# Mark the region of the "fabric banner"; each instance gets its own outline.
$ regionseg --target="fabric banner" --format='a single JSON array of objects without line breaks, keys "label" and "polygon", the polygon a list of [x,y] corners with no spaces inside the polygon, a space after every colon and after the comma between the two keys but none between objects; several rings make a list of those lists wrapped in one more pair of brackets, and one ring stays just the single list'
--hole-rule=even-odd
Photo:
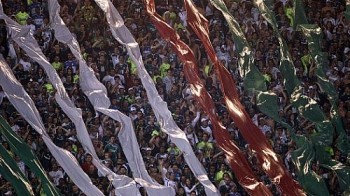
[{"label": "fabric banner", "polygon": [[300,81],[298,80],[290,54],[289,54],[287,45],[280,35],[276,19],[271,11],[268,7],[270,6],[265,4],[264,0],[254,0],[254,2],[262,15],[266,21],[270,24],[274,31],[280,45],[280,69],[285,79],[284,84],[289,95],[291,95],[294,91],[296,87],[300,86]]},{"label": "fabric banner", "polygon": [[288,124],[282,120],[278,113],[279,108],[278,107],[277,97],[274,93],[262,92],[258,92],[257,99],[258,107],[262,112],[270,117],[275,121],[280,124],[284,127],[288,129],[292,136],[292,140],[296,142],[297,149],[291,153],[291,157],[296,168],[297,173],[296,174],[298,181],[303,187],[306,192],[311,195],[329,195],[329,193],[326,185],[324,179],[311,170],[312,163],[315,159],[315,155],[314,148],[313,144],[304,136],[298,135],[295,134],[295,130]]},{"label": "fabric banner", "polygon": [[[214,104],[209,94],[205,89],[204,85],[198,75],[198,68],[195,64],[194,55],[190,48],[185,43],[181,41],[178,34],[168,25],[167,25],[155,11],[155,5],[153,0],[145,0],[147,12],[156,28],[163,38],[169,42],[180,59],[184,64],[184,70],[186,78],[191,84],[192,91],[198,101],[209,118],[214,128],[214,136],[216,139],[216,144],[223,150],[230,165],[243,188],[251,195],[271,195],[271,193],[265,185],[257,181],[255,176],[249,164],[244,156],[230,138],[231,138],[225,128],[219,120],[215,110]],[[237,104],[231,102],[230,106],[236,109],[238,113],[242,114],[235,105]]]},{"label": "fabric banner", "polygon": [[138,43],[135,40],[130,32],[124,24],[123,19],[110,1],[104,0],[96,0],[96,2],[105,13],[113,35],[116,40],[126,48],[130,57],[137,67],[137,73],[146,91],[148,99],[162,131],[166,133],[170,138],[170,139],[184,154],[185,161],[189,166],[195,176],[204,187],[207,195],[217,195],[218,193],[215,187],[208,178],[204,169],[196,157],[186,136],[182,130],[178,127],[172,117],[171,113],[168,109],[167,105],[158,94],[152,79],[147,72],[144,66]]},{"label": "fabric banner", "polygon": [[[184,0],[188,18],[188,23],[203,43],[209,57],[214,65],[214,69],[219,79],[221,89],[224,95],[224,99],[230,115],[239,129],[246,142],[249,143],[251,149],[257,153],[257,157],[262,168],[269,177],[273,183],[280,187],[283,194],[294,195],[299,195],[304,194],[300,186],[293,180],[278,156],[273,150],[262,131],[255,125],[241,103],[238,95],[236,86],[232,76],[226,68],[221,63],[216,56],[214,48],[210,42],[209,35],[208,22],[203,15],[202,16],[190,0]],[[235,106],[232,105],[233,102]]]},{"label": "fabric banner", "polygon": [[[329,138],[337,137],[335,142],[335,146],[341,151],[347,155],[350,151],[350,144],[345,133],[344,126],[339,114],[337,105],[338,103],[338,94],[333,86],[327,78],[325,74],[325,70],[327,66],[328,61],[326,53],[321,51],[321,44],[323,35],[321,29],[316,25],[312,24],[308,24],[307,19],[295,18],[298,24],[297,29],[302,31],[307,40],[308,44],[309,51],[312,58],[316,65],[315,74],[317,78],[317,82],[321,90],[326,94],[329,101],[331,105],[331,123],[323,123],[324,128],[319,128],[320,132],[323,133],[321,137],[312,138],[315,146],[319,145],[319,140],[323,141],[326,140],[330,140]],[[324,157],[324,146],[320,146],[320,148],[316,148],[316,153],[319,157],[318,161],[323,162],[322,166],[329,169],[333,170],[338,177],[341,191],[345,192],[350,191],[350,181],[349,174],[350,168],[337,161],[333,160],[328,154]],[[295,8],[294,9],[298,11],[301,16],[306,15],[303,6],[300,2],[299,4],[294,4]],[[332,135],[330,130],[335,130]],[[328,142],[332,144],[333,140]],[[327,159],[323,158],[326,157]]]},{"label": "fabric banner", "polygon": [[45,172],[36,156],[29,146],[12,130],[10,126],[1,115],[0,118],[0,133],[6,140],[14,153],[19,156],[21,160],[25,163],[26,166],[30,168],[33,173],[39,178],[40,178],[42,184],[42,188],[46,195],[59,196],[59,193],[55,186],[54,186],[48,178]]},{"label": "fabric banner", "polygon": [[307,24],[308,22],[305,12],[304,5],[302,0],[294,0],[293,5],[293,21],[294,21],[292,26],[294,30],[296,30],[300,24]]},{"label": "fabric banner", "polygon": [[[25,195],[27,196],[34,195],[32,188],[28,180],[24,175],[13,158],[10,154],[7,149],[5,149],[3,145],[0,144],[0,173],[7,181],[11,183],[11,185],[16,191],[17,195]],[[14,194],[11,189],[9,189],[11,187],[3,187],[5,190],[8,189],[7,191],[8,194]],[[2,187],[5,184],[1,184]]]},{"label": "fabric banner", "polygon": [[[75,158],[71,153],[63,149],[58,147],[54,144],[49,136],[45,131],[45,127],[42,121],[39,113],[35,106],[33,101],[24,89],[22,85],[16,79],[11,70],[5,61],[2,55],[0,55],[0,83],[7,97],[12,104],[21,115],[42,137],[46,145],[51,153],[58,163],[64,170],[68,175],[73,182],[87,195],[95,196],[99,195],[103,195],[101,191],[95,186],[93,186],[91,181],[85,172],[84,172]],[[1,17],[4,18],[3,14]]]},{"label": "fabric banner", "polygon": [[252,49],[249,45],[248,41],[246,40],[245,36],[238,23],[233,17],[222,0],[210,0],[211,4],[216,8],[222,13],[230,29],[235,45],[236,50],[239,55],[239,62],[238,60],[239,68],[239,72],[244,81],[244,88],[249,90],[253,90],[264,91],[267,89],[265,81],[263,76],[254,64],[254,59]]},{"label": "fabric banner", "polygon": [[350,153],[350,144],[347,140],[345,133],[344,127],[338,112],[338,106],[337,108],[338,99],[338,95],[334,86],[330,83],[325,74],[324,71],[327,65],[326,63],[328,62],[327,55],[323,52],[322,52],[320,47],[322,36],[322,30],[317,25],[307,24],[302,24],[298,26],[298,29],[302,31],[307,40],[310,54],[316,65],[316,69],[315,74],[317,78],[317,81],[320,87],[326,94],[331,105],[331,113],[332,113],[331,117],[333,125],[338,136],[336,144],[335,144],[338,149],[347,154]]},{"label": "fabric banner", "polygon": [[239,72],[244,81],[244,89],[247,89],[249,91],[267,91],[266,83],[264,77],[258,69],[254,64],[254,58],[253,54],[252,49],[245,37],[245,36],[239,24],[234,18],[222,0],[210,0],[213,6],[219,10],[223,15],[225,19],[232,34],[232,37],[234,41],[236,50],[239,55],[239,59],[238,63],[239,67]]},{"label": "fabric banner", "polygon": [[[314,60],[316,65],[316,74],[318,83],[321,89],[325,92],[332,107],[331,110],[331,118],[333,125],[322,130],[326,132],[322,135],[329,138],[333,138],[333,134],[339,136],[336,140],[335,146],[344,153],[348,154],[350,151],[350,143],[346,137],[344,128],[343,124],[339,115],[337,106],[338,98],[336,90],[327,78],[324,72],[326,64],[328,61],[325,53],[321,52],[320,43],[321,43],[322,33],[321,29],[315,25],[304,24],[297,27],[302,31],[308,42],[309,49],[311,56]],[[324,159],[324,156],[320,155],[324,167],[329,168],[336,171],[337,177],[341,179],[340,184],[342,191],[347,191],[350,184],[350,179],[345,176],[349,174],[350,168],[341,163],[331,160],[329,156],[326,156],[330,159]],[[329,129],[333,130],[337,131],[331,135]],[[318,138],[314,139],[314,143],[318,143]],[[332,144],[333,140],[328,143]],[[338,167],[334,167],[335,164]]]},{"label": "fabric banner", "polygon": [[349,20],[350,20],[350,0],[346,0],[346,9],[344,13],[343,13],[346,19]]},{"label": "fabric banner", "polygon": [[[278,39],[280,45],[281,61],[281,71],[286,80],[284,82],[288,93],[291,97],[291,102],[294,107],[298,109],[299,113],[308,120],[315,123],[316,132],[307,139],[313,144],[313,148],[315,152],[315,161],[317,161],[323,165],[329,165],[331,160],[331,156],[327,149],[332,149],[331,146],[333,142],[334,129],[331,121],[328,120],[316,101],[304,95],[302,87],[300,86],[300,82],[296,76],[287,46],[285,42],[282,38],[276,25],[276,20],[274,15],[267,7],[262,0],[255,1],[256,5],[264,17],[272,27]],[[319,52],[316,56],[315,60],[318,64],[319,70],[315,71],[318,76],[318,81],[323,80],[325,81],[320,81],[325,89],[331,88],[326,82],[323,71],[322,65],[325,61],[324,55]],[[311,46],[314,47],[320,43],[315,39],[311,40],[309,36]],[[314,175],[307,175],[310,177],[316,182],[321,178]],[[306,187],[311,185],[304,183],[303,187],[308,190],[312,190],[314,188]],[[309,167],[299,167],[298,170],[302,170]],[[332,90],[330,90],[328,95],[333,95]],[[307,164],[313,160],[303,161]],[[302,172],[300,178],[304,178],[303,174]],[[301,24],[301,20],[296,23]],[[310,49],[315,52],[315,48]],[[331,102],[334,98],[330,97]],[[312,33],[310,31],[306,34]],[[303,153],[298,155],[305,155]],[[303,146],[297,146],[300,148]],[[337,177],[341,179],[341,176]],[[332,168],[334,167],[328,166]]]},{"label": "fabric banner", "polygon": [[[40,65],[42,66],[48,76],[50,82],[56,90],[55,99],[67,116],[71,119],[75,126],[77,131],[77,139],[81,142],[83,147],[85,151],[93,156],[93,163],[96,167],[103,175],[108,177],[111,181],[115,182],[120,182],[120,178],[99,161],[94,148],[91,141],[81,115],[81,111],[76,108],[66,92],[62,82],[54,68],[50,64],[42,52],[35,38],[31,35],[29,31],[25,32],[27,27],[20,26],[15,22],[7,17],[6,21],[11,32],[11,38],[34,60]],[[133,180],[126,177],[127,184]],[[115,187],[121,187],[120,185]]]},{"label": "fabric banner", "polygon": [[331,160],[327,164],[322,164],[321,166],[331,170],[334,171],[333,175],[336,174],[338,178],[340,189],[340,190],[343,194],[344,195],[348,195],[350,192],[350,188],[349,184],[350,180],[350,168],[339,162],[335,160]]},{"label": "fabric banner", "polygon": [[[171,187],[165,187],[158,184],[148,175],[141,155],[140,150],[134,130],[131,119],[122,113],[116,110],[108,109],[110,105],[110,102],[107,96],[107,92],[105,86],[97,80],[92,70],[87,65],[81,54],[78,42],[72,35],[64,23],[59,15],[59,5],[56,0],[49,0],[49,8],[50,18],[55,34],[57,40],[68,45],[74,55],[79,62],[80,81],[80,85],[84,93],[87,95],[95,110],[100,112],[122,123],[122,127],[118,134],[118,137],[120,142],[136,181],[145,187],[148,194],[152,196],[160,193],[164,195],[175,195],[174,189],[173,191]],[[118,176],[119,179],[112,181],[116,189],[116,194],[125,195],[139,195],[135,182],[125,176]]]}]

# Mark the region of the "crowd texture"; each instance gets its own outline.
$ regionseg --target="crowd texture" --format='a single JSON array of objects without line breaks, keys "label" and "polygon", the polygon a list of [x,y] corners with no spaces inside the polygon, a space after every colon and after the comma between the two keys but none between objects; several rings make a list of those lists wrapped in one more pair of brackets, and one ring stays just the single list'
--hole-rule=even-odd
[{"label": "crowd texture", "polygon": [[[198,182],[185,162],[181,152],[160,129],[149,103],[144,89],[136,73],[136,67],[129,57],[125,49],[113,38],[104,14],[92,0],[59,0],[61,7],[60,15],[79,42],[83,56],[88,64],[94,71],[95,75],[106,87],[111,103],[110,108],[121,111],[132,119],[140,148],[147,170],[152,178],[164,186],[172,186],[176,191],[176,195],[205,195],[204,188]],[[228,166],[223,153],[217,147],[210,121],[194,99],[182,69],[182,64],[169,45],[161,37],[148,18],[142,0],[112,0],[124,20],[126,25],[133,34],[140,47],[146,69],[153,79],[159,94],[167,104],[178,126],[184,131],[198,158],[207,172],[209,178],[222,195],[236,196],[247,195]],[[46,56],[59,75],[70,97],[77,107],[82,109],[82,115],[98,156],[104,164],[118,174],[133,177],[117,136],[121,124],[95,111],[79,85],[79,65],[67,46],[55,40],[49,21],[47,1],[37,0],[7,0],[3,2],[4,12],[22,25],[28,25]],[[9,37],[9,32],[4,21],[0,21],[0,50],[16,77],[20,81],[35,103],[41,115],[48,133],[56,145],[72,152],[94,184],[106,195],[113,193],[113,188],[108,180],[100,174],[92,163],[92,156],[84,152],[83,148],[77,140],[75,127],[59,107],[54,98],[55,91],[43,69],[21,50]],[[291,106],[290,99],[286,94],[279,68],[279,45],[271,27],[251,2],[242,0],[238,3],[231,1],[225,1],[231,13],[239,23],[254,52],[254,64],[263,74],[269,90],[279,96],[279,115],[301,135],[313,134],[315,125],[299,115],[296,109]],[[350,24],[344,17],[345,1],[303,0],[309,22],[321,26],[324,36],[321,47],[328,55],[329,64],[325,71],[328,78],[337,90],[339,98],[338,107],[348,139],[350,135]],[[226,22],[221,13],[206,0],[194,0],[197,7],[209,20],[210,38],[218,57],[229,70],[236,81],[241,100],[253,121],[263,132],[277,154],[281,157],[292,176],[296,177],[295,168],[291,160],[291,154],[296,148],[288,131],[260,112],[256,105],[254,93],[248,93],[243,87],[243,83],[238,68],[238,57],[233,39]],[[182,1],[176,0],[156,0],[156,10],[169,25],[173,27],[194,52],[200,71],[200,75],[215,102],[220,119],[231,134],[232,138],[246,156],[260,181],[267,185],[275,195],[281,195],[280,190],[271,181],[257,164],[257,160],[254,153],[245,142],[226,109],[218,81],[211,64],[201,43],[187,24]],[[304,94],[316,100],[326,115],[330,116],[330,104],[317,82],[315,74],[315,64],[310,59],[306,40],[302,33],[291,29],[290,20],[284,8],[293,6],[291,0],[274,0],[274,8],[279,28],[290,49],[297,74],[304,88]],[[63,195],[84,195],[69,178],[47,149],[42,139],[11,105],[0,87],[0,113],[6,119],[13,129],[35,152],[49,177]],[[314,162],[311,169],[324,178],[332,195],[340,195],[339,180],[335,174]],[[0,137],[0,142],[8,150],[30,182],[36,195],[41,194],[41,182],[11,150],[5,139]],[[17,195],[10,183],[0,176],[0,195]],[[332,153],[333,158],[349,166],[348,156],[334,147]],[[141,193],[146,195],[145,191],[141,188]]]}]

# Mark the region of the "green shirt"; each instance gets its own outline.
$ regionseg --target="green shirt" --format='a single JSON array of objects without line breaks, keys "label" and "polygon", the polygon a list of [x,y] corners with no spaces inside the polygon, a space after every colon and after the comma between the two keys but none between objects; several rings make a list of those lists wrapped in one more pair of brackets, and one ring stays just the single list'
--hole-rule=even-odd
[{"label": "green shirt", "polygon": [[53,88],[52,84],[48,83],[43,86],[46,88],[47,92],[52,93],[54,89]]},{"label": "green shirt", "polygon": [[53,62],[52,65],[55,70],[58,70],[62,68],[63,66],[64,65],[60,62]]},{"label": "green shirt", "polygon": [[75,84],[79,82],[79,75],[74,75],[73,78],[73,83]]},{"label": "green shirt", "polygon": [[172,155],[176,155],[175,156],[179,155],[180,151],[179,148],[175,147],[171,148],[173,147],[169,147],[167,150],[168,153]]},{"label": "green shirt", "polygon": [[208,75],[209,77],[209,74],[211,70],[211,65],[207,64],[206,66],[205,64],[204,71],[207,77]]},{"label": "green shirt", "polygon": [[166,76],[167,72],[170,68],[170,64],[168,63],[162,63],[160,66],[160,73],[162,78]]},{"label": "green shirt", "polygon": [[152,79],[153,79],[154,82],[157,82],[157,79],[162,77],[158,75],[154,75]]},{"label": "green shirt", "polygon": [[214,148],[213,143],[209,142],[202,141],[197,144],[197,148],[202,151],[203,151],[204,156],[207,157],[208,157],[210,152],[209,150],[210,150]]},{"label": "green shirt", "polygon": [[26,12],[20,12],[22,11],[18,12],[15,16],[15,17],[17,21],[20,25],[25,25],[27,24],[27,20],[29,16],[30,15]]},{"label": "green shirt", "polygon": [[105,149],[104,147],[105,152],[110,152],[112,157],[112,158],[116,158],[118,154],[120,149],[119,150],[119,145],[115,143],[114,144],[110,143],[109,143],[105,146]]},{"label": "green shirt", "polygon": [[215,176],[215,180],[217,183],[221,183],[220,182],[223,178],[224,173],[228,173],[230,176],[231,177],[232,177],[231,173],[227,171],[223,171],[221,170],[217,172]]},{"label": "green shirt", "polygon": [[137,67],[135,63],[130,59],[132,58],[129,58],[128,61],[131,65],[130,68],[131,74],[135,74],[136,76],[137,72]]}]

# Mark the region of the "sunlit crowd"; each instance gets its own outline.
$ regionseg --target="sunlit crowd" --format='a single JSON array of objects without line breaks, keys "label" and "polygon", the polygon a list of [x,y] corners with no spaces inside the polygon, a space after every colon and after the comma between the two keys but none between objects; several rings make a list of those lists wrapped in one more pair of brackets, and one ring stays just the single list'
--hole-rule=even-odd
[{"label": "sunlit crowd", "polygon": [[[110,108],[120,111],[131,118],[146,168],[150,176],[160,184],[174,188],[177,195],[195,196],[205,194],[204,188],[194,176],[179,149],[161,129],[149,103],[145,90],[137,73],[137,69],[124,47],[113,38],[104,14],[93,0],[58,0],[61,7],[60,15],[72,34],[79,42],[82,54],[88,65],[94,72],[97,79],[105,85],[111,102]],[[217,188],[221,195],[234,196],[248,195],[238,182],[227,162],[224,153],[217,147],[213,128],[209,119],[195,99],[183,71],[183,64],[167,42],[163,39],[152,24],[141,0],[112,0],[113,3],[123,18],[126,25],[139,44],[145,67],[152,78],[160,96],[166,102],[175,122],[185,133],[198,159],[205,169],[210,180]],[[37,0],[2,0],[4,12],[21,25],[29,26],[41,49],[60,77],[68,94],[76,106],[82,109],[83,118],[96,152],[102,163],[119,175],[133,176],[117,136],[121,127],[120,123],[96,111],[82,91],[79,84],[79,63],[67,46],[57,41],[49,21],[47,1]],[[93,156],[85,152],[76,136],[77,132],[74,125],[55,101],[55,90],[41,66],[33,60],[10,38],[10,33],[4,21],[0,19],[0,51],[16,77],[34,101],[45,125],[47,132],[56,145],[71,152],[94,184],[106,195],[113,194],[114,190],[107,178],[102,175],[92,163]],[[284,79],[279,67],[280,57],[278,40],[271,27],[251,1],[242,0],[238,3],[233,1],[227,0],[226,4],[231,14],[239,23],[252,49],[254,56],[254,64],[262,74],[268,89],[278,95],[279,116],[299,134],[307,136],[315,132],[315,125],[299,114],[297,109],[292,106],[283,82]],[[323,71],[328,79],[337,91],[339,99],[337,105],[348,139],[350,135],[350,22],[344,18],[345,1],[321,1],[303,0],[308,22],[319,25],[323,31],[322,51],[328,54],[328,62]],[[239,57],[232,34],[224,17],[208,0],[194,0],[195,5],[208,20],[211,41],[218,57],[235,80],[241,101],[256,125],[262,131],[293,177],[297,180],[297,172],[290,155],[296,148],[296,144],[291,138],[291,133],[260,111],[256,103],[256,95],[246,90],[238,67]],[[200,40],[196,36],[187,23],[187,15],[181,0],[155,0],[156,10],[165,21],[176,30],[182,40],[191,48],[195,55],[200,77],[215,103],[216,109],[221,121],[231,135],[232,139],[246,157],[259,180],[267,186],[274,195],[282,195],[280,190],[263,171],[259,165],[255,154],[244,140],[235,124],[230,117],[222,97],[218,78]],[[275,0],[273,5],[278,27],[289,48],[297,75],[303,88],[303,94],[315,100],[319,105],[327,117],[331,117],[329,100],[317,81],[316,65],[310,56],[306,39],[300,31],[293,30],[290,16],[287,10],[293,6],[292,0]],[[47,148],[42,139],[13,107],[0,86],[0,113],[10,125],[13,131],[21,137],[34,151],[50,179],[63,195],[84,195],[55,160]],[[42,195],[43,191],[41,182],[16,154],[12,151],[4,137],[0,137],[0,142],[6,148],[30,182],[36,195]],[[314,162],[311,168],[325,180],[331,195],[341,195],[338,178],[329,170]],[[0,176],[0,195],[16,195],[16,191],[10,183]],[[347,154],[332,146],[331,157],[349,166]],[[146,190],[142,186],[139,193],[146,195]]]}]

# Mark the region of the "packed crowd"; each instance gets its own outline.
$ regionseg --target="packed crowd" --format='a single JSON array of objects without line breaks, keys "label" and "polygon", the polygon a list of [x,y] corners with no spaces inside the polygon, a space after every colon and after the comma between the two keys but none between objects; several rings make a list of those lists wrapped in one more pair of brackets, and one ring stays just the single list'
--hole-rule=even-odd
[{"label": "packed crowd", "polygon": [[[203,186],[198,182],[185,162],[181,152],[160,129],[136,70],[124,47],[113,38],[106,21],[104,14],[92,0],[81,0],[71,1],[59,0],[61,7],[60,15],[79,42],[82,53],[89,67],[93,69],[96,77],[106,86],[111,103],[110,108],[121,111],[133,119],[134,127],[147,170],[152,178],[161,184],[173,187],[178,195],[205,195]],[[222,194],[231,196],[246,195],[225,160],[224,154],[217,148],[210,121],[194,99],[182,69],[182,64],[169,45],[160,36],[147,15],[141,0],[112,0],[114,4],[124,19],[127,26],[139,44],[146,69],[153,79],[160,96],[166,101],[176,123],[184,131],[198,158],[207,172],[209,178]],[[8,0],[3,2],[4,12],[22,25],[29,25],[42,50],[60,77],[69,95],[76,106],[80,108],[91,139],[98,155],[104,164],[118,174],[133,177],[117,137],[121,124],[94,110],[79,86],[79,65],[67,46],[56,41],[49,23],[47,1],[35,0]],[[16,77],[20,81],[35,103],[42,117],[48,132],[55,144],[73,153],[94,184],[107,195],[114,191],[108,180],[100,174],[92,163],[92,156],[84,152],[83,148],[77,140],[75,127],[59,107],[54,98],[55,91],[43,69],[29,57],[9,38],[5,22],[0,20],[0,50]],[[279,69],[279,45],[272,29],[251,2],[243,0],[238,3],[227,0],[227,5],[231,13],[240,24],[254,53],[256,67],[263,73],[268,88],[279,96],[279,115],[300,134],[309,135],[314,131],[315,125],[299,115],[296,109],[291,106],[283,84],[283,77]],[[350,23],[344,17],[345,1],[321,1],[303,0],[309,22],[321,26],[324,36],[321,49],[328,54],[329,65],[324,72],[339,94],[338,107],[348,138],[350,134]],[[209,21],[210,37],[218,57],[229,70],[236,81],[241,100],[252,119],[265,135],[292,175],[296,178],[296,171],[291,159],[291,152],[297,148],[288,131],[260,112],[255,103],[255,94],[247,92],[243,87],[242,79],[237,68],[239,56],[227,24],[221,13],[206,0],[194,0],[196,5]],[[235,124],[230,118],[222,99],[219,83],[204,49],[186,22],[186,13],[180,0],[156,0],[157,11],[169,25],[173,27],[194,52],[200,71],[200,75],[215,102],[220,119],[231,134],[232,138],[246,156],[260,181],[267,185],[275,195],[280,195],[279,189],[271,181],[257,164],[257,160],[254,154],[241,136]],[[306,40],[300,32],[292,30],[285,9],[292,6],[291,0],[276,0],[273,7],[280,30],[290,49],[298,78],[302,81],[303,93],[317,101],[327,116],[330,116],[330,104],[316,80],[315,73],[315,64],[310,58]],[[35,152],[50,178],[63,195],[84,195],[77,186],[73,184],[49,152],[42,139],[16,111],[0,88],[0,114],[5,117],[12,128]],[[14,158],[31,183],[36,195],[41,193],[41,183],[10,148],[4,138],[0,138],[2,144]],[[331,171],[321,167],[315,162],[312,169],[326,180],[328,188],[333,195],[340,195],[338,179]],[[0,176],[0,195],[16,194],[11,185]],[[332,157],[345,164],[349,164],[347,155],[342,153],[334,147]]]}]

